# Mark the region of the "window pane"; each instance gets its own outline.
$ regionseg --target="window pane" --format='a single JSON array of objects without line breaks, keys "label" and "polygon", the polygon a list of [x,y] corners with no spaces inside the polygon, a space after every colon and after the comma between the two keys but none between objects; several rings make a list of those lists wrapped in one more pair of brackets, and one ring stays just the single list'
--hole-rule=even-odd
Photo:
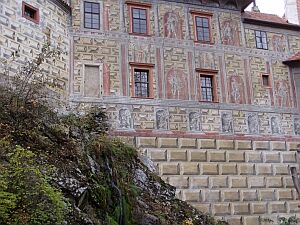
[{"label": "window pane", "polygon": [[99,11],[99,4],[93,4],[92,7],[92,11],[93,13],[97,13],[98,15]]},{"label": "window pane", "polygon": [[212,76],[208,76],[202,75],[200,76],[201,80],[201,100],[206,101],[213,101],[213,90],[212,81],[213,77]]},{"label": "window pane", "polygon": [[149,97],[149,85],[148,81],[149,77],[149,71],[136,69],[135,68],[134,75],[135,96],[140,97]]},{"label": "window pane", "polygon": [[85,2],[84,7],[84,11],[87,12],[91,13],[92,12],[92,8],[91,3]]},{"label": "window pane", "polygon": [[208,19],[206,18],[204,19],[203,20],[203,27],[208,27]]},{"label": "window pane", "polygon": [[139,33],[146,34],[147,32],[147,10],[145,9],[133,8],[132,11],[132,15],[133,19],[132,24],[132,29],[134,33]]}]

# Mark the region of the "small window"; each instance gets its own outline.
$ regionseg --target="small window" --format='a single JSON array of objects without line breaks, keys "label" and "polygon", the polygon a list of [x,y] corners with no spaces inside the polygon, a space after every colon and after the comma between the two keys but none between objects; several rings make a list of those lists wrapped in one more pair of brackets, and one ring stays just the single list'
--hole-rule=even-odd
[{"label": "small window", "polygon": [[269,87],[270,87],[270,78],[269,74],[262,74],[262,86]]},{"label": "small window", "polygon": [[130,26],[129,33],[133,34],[140,35],[148,36],[150,32],[149,27],[150,27],[149,10],[151,8],[151,4],[145,3],[139,3],[127,2],[129,10],[130,15],[129,16],[130,22]]},{"label": "small window", "polygon": [[24,18],[28,19],[29,20],[36,23],[39,23],[39,10],[36,8],[24,2],[23,1],[22,13]]},{"label": "small window", "polygon": [[149,70],[139,69],[134,69],[134,93],[135,97],[139,97],[146,98],[150,97],[150,92],[149,75]]},{"label": "small window", "polygon": [[147,34],[147,10],[145,9],[136,8],[132,8],[132,27],[133,33]]},{"label": "small window", "polygon": [[143,98],[153,98],[153,69],[154,65],[152,64],[148,64],[138,63],[130,62],[132,74],[131,81],[132,79],[131,86],[131,95],[132,97]]},{"label": "small window", "polygon": [[198,97],[197,97],[199,101],[210,102],[216,102],[218,101],[216,79],[216,75],[218,74],[218,70],[204,69],[196,69],[196,71],[198,74],[197,79]]},{"label": "small window", "polygon": [[267,50],[268,48],[267,36],[266,32],[262,31],[255,31],[256,46],[258,49],[262,49]]},{"label": "small window", "polygon": [[197,41],[204,42],[209,42],[211,41],[210,32],[210,19],[207,17],[195,16],[196,33]]},{"label": "small window", "polygon": [[213,80],[213,76],[209,75],[200,75],[201,89],[201,99],[202,101],[206,101],[213,102],[214,100],[214,95]]},{"label": "small window", "polygon": [[100,29],[100,4],[98,3],[88,2],[84,2],[84,27],[90,29]]}]

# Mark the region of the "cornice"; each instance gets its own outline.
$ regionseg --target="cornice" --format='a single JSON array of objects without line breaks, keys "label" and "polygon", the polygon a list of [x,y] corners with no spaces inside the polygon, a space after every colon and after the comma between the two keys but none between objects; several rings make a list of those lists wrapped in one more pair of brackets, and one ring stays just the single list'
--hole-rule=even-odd
[{"label": "cornice", "polygon": [[163,1],[172,2],[181,3],[189,5],[205,6],[217,8],[227,9],[239,11],[244,11],[244,10],[248,5],[254,1],[252,0],[165,0]]},{"label": "cornice", "polygon": [[71,7],[67,2],[66,0],[48,0],[51,2],[55,4],[61,8],[61,9],[70,14],[71,14]]},{"label": "cornice", "polygon": [[299,25],[291,24],[276,23],[276,22],[265,21],[253,19],[247,18],[243,18],[243,23],[255,25],[265,26],[267,27],[278,28],[290,30],[295,31],[300,31],[300,27]]}]

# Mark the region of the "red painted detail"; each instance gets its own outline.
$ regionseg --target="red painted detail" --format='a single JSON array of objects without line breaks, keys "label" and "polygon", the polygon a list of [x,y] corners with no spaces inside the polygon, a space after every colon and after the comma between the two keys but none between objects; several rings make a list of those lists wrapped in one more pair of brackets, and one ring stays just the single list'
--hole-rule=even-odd
[{"label": "red painted detail", "polygon": [[103,21],[103,27],[104,31],[109,31],[109,6],[106,5],[104,8]]},{"label": "red painted detail", "polygon": [[158,94],[159,98],[163,98],[163,83],[162,70],[161,59],[161,55],[160,48],[156,48],[156,55],[157,65],[156,63],[157,67],[157,73],[158,81],[157,79],[158,85]]},{"label": "red painted detail", "polygon": [[228,87],[229,91],[229,98],[231,103],[243,104],[245,103],[244,86],[244,82],[242,78],[236,74],[235,74],[231,76],[230,75]]},{"label": "red painted detail", "polygon": [[226,77],[223,66],[224,64],[223,65],[223,60],[221,56],[219,56],[220,73],[221,83],[221,87],[222,99],[222,103],[226,103],[227,102],[226,98],[228,96],[224,93],[226,93],[225,82],[225,78],[226,80],[225,75]]},{"label": "red painted detail", "polygon": [[128,81],[127,77],[127,73],[126,58],[126,48],[124,44],[122,44],[121,47],[121,74],[122,84],[123,96],[127,96],[128,95],[127,86]]},{"label": "red painted detail", "polygon": [[188,84],[187,75],[183,70],[175,68],[171,68],[168,72],[166,78],[166,97],[169,99],[175,99],[188,100],[188,95],[189,91],[188,88]]},{"label": "red painted detail", "polygon": [[106,96],[110,95],[110,75],[109,64],[104,63],[103,70],[103,95]]},{"label": "red painted detail", "polygon": [[250,76],[250,70],[249,66],[248,61],[247,59],[244,59],[244,64],[245,78],[247,98],[247,102],[248,104],[252,104],[253,91],[252,90],[252,82],[250,78],[251,74]]},{"label": "red painted detail", "polygon": [[[274,98],[273,87],[271,87],[269,88],[269,92],[271,103],[271,105],[274,106]],[[267,74],[270,74],[271,72],[270,62],[266,62],[266,68]],[[270,83],[272,83],[272,76],[270,76]]]},{"label": "red painted detail", "polygon": [[296,90],[295,83],[294,75],[290,70],[291,81],[292,93],[294,101],[294,107],[297,108],[298,106],[296,94]]},{"label": "red painted detail", "polygon": [[193,67],[192,62],[194,61],[193,57],[192,52],[188,52],[188,63],[189,75],[190,87],[191,99],[194,100],[195,100],[196,97],[195,92],[195,79]]},{"label": "red painted detail", "polygon": [[135,137],[148,137],[171,138],[182,138],[207,139],[230,140],[241,140],[264,141],[283,141],[296,142],[300,142],[300,137],[297,137],[289,135],[276,136],[266,135],[245,135],[241,134],[233,135],[222,134],[213,132],[211,133],[200,133],[202,134],[191,133],[179,131],[167,131],[165,132],[149,130],[138,130],[136,131],[112,131],[110,134],[114,136]]}]

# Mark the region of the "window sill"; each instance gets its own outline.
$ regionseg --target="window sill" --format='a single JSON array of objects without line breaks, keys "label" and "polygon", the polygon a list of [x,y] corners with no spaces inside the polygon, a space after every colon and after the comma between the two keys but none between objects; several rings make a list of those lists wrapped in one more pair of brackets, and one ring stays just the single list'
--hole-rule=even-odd
[{"label": "window sill", "polygon": [[140,33],[129,32],[128,34],[130,35],[139,36],[147,37],[151,37],[154,35]]},{"label": "window sill", "polygon": [[155,98],[153,97],[141,97],[135,96],[131,96],[131,98],[136,99],[149,99],[150,100]]},{"label": "window sill", "polygon": [[258,48],[256,46],[256,49],[261,50],[265,50],[266,51],[270,49]]},{"label": "window sill", "polygon": [[198,102],[203,103],[221,103],[218,101],[207,101],[201,100]]},{"label": "window sill", "polygon": [[268,89],[272,89],[272,86],[266,86],[262,85],[262,88]]},{"label": "window sill", "polygon": [[212,42],[208,42],[202,41],[194,40],[195,43],[202,44],[214,45],[216,43]]},{"label": "window sill", "polygon": [[39,20],[35,19],[32,18],[27,16],[23,16],[24,18],[28,20],[37,24],[39,24]]}]

